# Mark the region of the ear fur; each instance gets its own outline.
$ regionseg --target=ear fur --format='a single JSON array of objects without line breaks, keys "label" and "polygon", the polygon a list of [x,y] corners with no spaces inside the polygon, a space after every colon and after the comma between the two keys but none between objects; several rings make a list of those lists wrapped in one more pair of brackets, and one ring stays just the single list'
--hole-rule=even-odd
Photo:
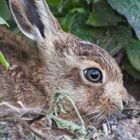
[{"label": "ear fur", "polygon": [[53,35],[60,30],[60,29],[59,25],[57,21],[53,16],[50,11],[48,6],[45,1],[46,0],[8,0],[8,3],[11,11],[18,26],[23,33],[28,37],[33,40],[42,39],[47,38],[48,40],[52,39]]}]

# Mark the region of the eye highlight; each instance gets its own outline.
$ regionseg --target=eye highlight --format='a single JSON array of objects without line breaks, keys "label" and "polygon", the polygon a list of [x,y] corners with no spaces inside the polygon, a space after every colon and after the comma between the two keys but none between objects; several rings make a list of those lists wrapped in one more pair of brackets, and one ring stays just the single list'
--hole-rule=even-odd
[{"label": "eye highlight", "polygon": [[85,78],[89,81],[95,83],[102,83],[103,76],[101,71],[97,68],[88,68],[84,70],[83,70]]}]

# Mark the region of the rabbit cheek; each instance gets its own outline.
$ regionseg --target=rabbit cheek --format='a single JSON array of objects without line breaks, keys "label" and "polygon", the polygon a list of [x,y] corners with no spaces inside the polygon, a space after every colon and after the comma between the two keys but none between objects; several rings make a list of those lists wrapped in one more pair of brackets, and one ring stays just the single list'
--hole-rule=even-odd
[{"label": "rabbit cheek", "polygon": [[126,92],[127,91],[122,89],[125,89],[122,85],[116,82],[110,82],[106,84],[105,87],[104,91],[104,95],[102,99],[102,103],[104,106],[108,106],[108,112],[111,113],[111,112],[113,113],[118,112],[118,113],[122,111],[123,109],[123,103],[124,97],[122,96],[127,94],[125,94],[122,94],[122,91],[125,91],[125,92],[126,93]]},{"label": "rabbit cheek", "polygon": [[[103,90],[103,89],[98,87],[98,88],[95,87],[94,91],[92,86],[92,89],[91,87],[87,88],[86,86],[86,89],[83,94],[84,95],[82,99],[82,96],[80,96],[81,102],[80,101],[79,106],[81,106],[80,111],[81,113],[86,115],[92,113],[94,114],[94,111],[96,111],[96,107],[97,108],[102,105],[101,104],[99,101],[101,96],[102,96]],[[82,101],[82,105],[81,103]]]}]

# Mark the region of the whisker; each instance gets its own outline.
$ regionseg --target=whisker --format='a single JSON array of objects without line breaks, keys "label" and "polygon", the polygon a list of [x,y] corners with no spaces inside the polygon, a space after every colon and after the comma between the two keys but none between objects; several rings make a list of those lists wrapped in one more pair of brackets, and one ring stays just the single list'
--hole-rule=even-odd
[{"label": "whisker", "polygon": [[101,109],[98,114],[90,118],[89,117],[89,121],[91,121],[96,118],[99,120],[102,120],[102,116],[103,117],[105,113],[104,113],[106,110],[105,106],[103,109],[102,107],[102,111]]},{"label": "whisker", "polygon": [[94,111],[90,113],[82,116],[83,117],[87,117],[91,115],[95,115],[93,114],[100,112],[102,108],[101,106],[100,108],[93,110]]},{"label": "whisker", "polygon": [[118,121],[118,117],[119,119],[121,115],[122,118],[123,115],[120,110],[116,105],[115,105],[111,106],[111,107],[109,110],[109,106],[100,106],[94,110],[90,113],[82,116],[83,118],[88,119],[84,122],[89,122],[96,119],[100,121],[100,120],[102,121],[103,119],[106,120],[109,130],[111,130],[111,126],[114,125],[116,125]]},{"label": "whisker", "polygon": [[111,132],[111,128],[110,123],[107,117],[106,116],[106,120],[108,129],[109,134]]},{"label": "whisker", "polygon": [[100,118],[102,115],[103,113],[104,115],[105,109],[103,109],[98,115],[97,113],[97,117]]},{"label": "whisker", "polygon": [[117,124],[118,121],[117,120],[113,114],[111,115],[114,122],[112,123]]},{"label": "whisker", "polygon": [[84,104],[84,102],[82,103],[81,104],[78,108],[78,110],[82,110],[81,109]]},{"label": "whisker", "polygon": [[83,117],[91,117],[89,116],[93,117],[94,114],[95,118],[98,118],[96,116],[104,110],[107,108],[105,107],[100,106],[100,108],[99,106],[97,111],[97,109],[91,113],[88,114]]},{"label": "whisker", "polygon": [[101,115],[101,111],[100,111],[97,113],[95,114],[97,115],[91,114],[94,115],[89,118],[88,119],[86,122],[89,122],[95,119],[95,118],[99,118],[96,116],[100,113]]},{"label": "whisker", "polygon": [[85,122],[89,122],[96,118],[97,118],[97,114],[93,116],[92,117],[87,119]]},{"label": "whisker", "polygon": [[118,110],[116,114],[117,118],[120,119],[126,118],[126,115],[122,113],[122,112]]}]

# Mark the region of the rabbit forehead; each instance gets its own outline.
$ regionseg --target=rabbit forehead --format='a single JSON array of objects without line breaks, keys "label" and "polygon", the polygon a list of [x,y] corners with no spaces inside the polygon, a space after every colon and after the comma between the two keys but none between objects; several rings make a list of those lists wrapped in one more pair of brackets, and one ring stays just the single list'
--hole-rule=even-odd
[{"label": "rabbit forehead", "polygon": [[100,69],[103,70],[105,69],[99,64],[101,63],[96,62],[93,60],[85,60],[87,59],[83,60],[80,67],[82,68],[80,69],[91,68],[95,68],[93,67],[98,68]]},{"label": "rabbit forehead", "polygon": [[[75,68],[74,67],[78,68],[82,70],[82,69],[96,67],[100,69],[104,73],[105,77],[109,79],[109,80],[118,81],[122,82],[122,75],[121,71],[116,62],[106,51],[99,47],[95,45],[88,42],[79,41],[79,43],[77,43],[77,47],[68,47],[66,51],[63,52],[65,57],[66,63],[66,64],[71,66],[71,68]],[[79,45],[79,49],[78,47]]]},{"label": "rabbit forehead", "polygon": [[[88,60],[88,64],[91,65],[97,64],[95,65],[99,66],[107,72],[108,76],[109,76],[114,80],[120,80],[120,82],[122,78],[122,74],[120,69],[115,60],[116,59],[114,59],[103,49],[94,44],[92,44],[89,42],[81,41],[80,44],[80,56],[82,60],[84,59],[85,61],[87,60]],[[81,62],[85,62],[83,61],[81,61]]]}]

